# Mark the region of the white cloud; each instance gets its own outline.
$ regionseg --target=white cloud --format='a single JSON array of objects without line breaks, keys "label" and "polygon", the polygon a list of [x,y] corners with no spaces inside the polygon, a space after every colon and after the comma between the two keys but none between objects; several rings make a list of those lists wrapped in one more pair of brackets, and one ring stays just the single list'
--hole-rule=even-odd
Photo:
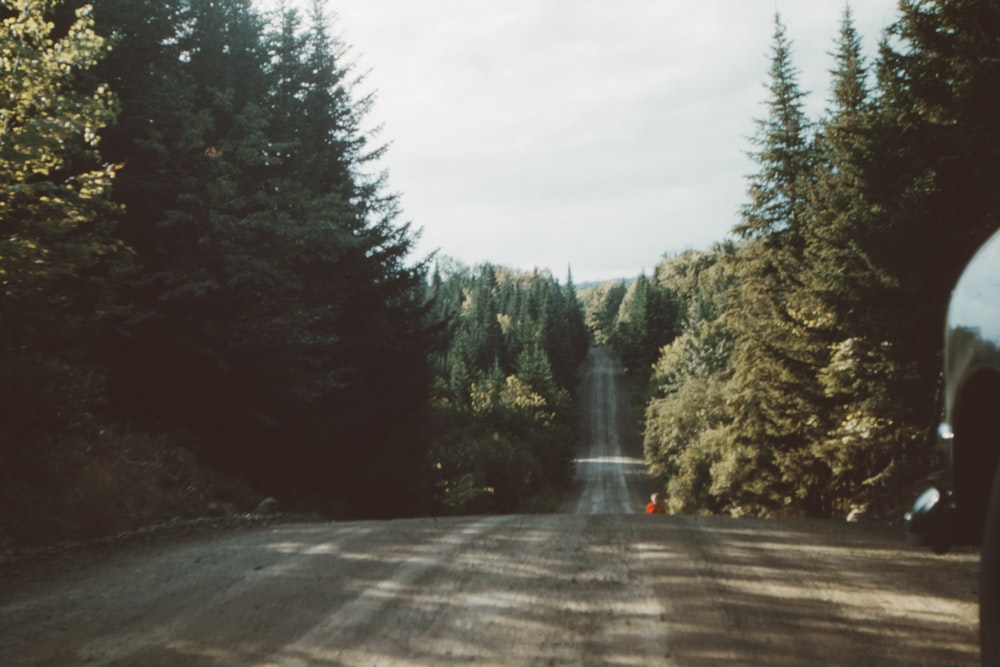
[{"label": "white cloud", "polygon": [[[527,269],[544,266],[560,277],[570,264],[578,281],[651,271],[662,254],[721,241],[735,223],[750,165],[744,156],[755,118],[762,116],[775,10],[780,12],[792,41],[802,89],[813,91],[808,111],[815,117],[824,109],[835,41],[844,7],[844,0],[702,0],[695,2],[676,0],[509,0],[503,3],[469,0],[336,0],[337,28],[362,68],[371,70],[366,85],[378,91],[371,119],[384,127],[383,139],[393,143],[382,164],[389,172],[391,189],[401,192],[405,218],[424,230],[420,253],[435,249],[468,263],[489,261]],[[895,17],[896,0],[866,0],[853,10],[868,53],[873,53],[883,27]]]}]

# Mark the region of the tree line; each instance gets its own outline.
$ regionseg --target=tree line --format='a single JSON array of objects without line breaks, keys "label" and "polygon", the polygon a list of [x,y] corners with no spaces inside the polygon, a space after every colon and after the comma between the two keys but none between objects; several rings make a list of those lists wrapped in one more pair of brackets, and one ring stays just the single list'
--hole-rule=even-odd
[{"label": "tree line", "polygon": [[[932,433],[939,418],[942,333],[948,294],[965,262],[1000,220],[998,136],[1000,121],[992,95],[1000,79],[1000,11],[994,3],[974,0],[903,0],[897,20],[887,28],[875,59],[865,58],[849,7],[845,11],[834,44],[826,109],[820,118],[807,117],[787,26],[776,16],[767,83],[766,115],[758,120],[749,152],[755,168],[748,178],[748,196],[731,236],[711,248],[663,258],[650,285],[678,308],[667,345],[642,349],[657,356],[644,392],[645,454],[653,472],[663,479],[671,510],[771,516],[789,513],[839,517],[854,511],[897,514],[916,490],[941,464]],[[604,318],[625,287],[605,289],[587,310]],[[602,326],[610,342],[625,321],[623,300],[618,314]]]},{"label": "tree line", "polygon": [[397,516],[430,512],[517,509],[566,479],[571,445],[573,371],[587,345],[578,306],[570,289],[541,274],[524,276],[492,267],[431,272],[433,257],[412,258],[416,233],[400,220],[400,202],[377,163],[387,147],[363,124],[374,100],[357,92],[362,78],[318,0],[304,13],[284,3],[265,15],[248,0],[34,0],[2,3],[0,106],[0,405],[0,465],[6,532],[23,534],[39,516],[69,511],[100,491],[113,512],[132,512],[122,476],[155,488],[131,491],[155,495],[162,482],[208,494],[173,474],[149,475],[138,440],[191,450],[210,464],[283,499],[336,516]]},{"label": "tree line", "polygon": [[435,441],[431,452],[437,474],[438,497],[448,511],[518,511],[553,510],[571,480],[578,418],[574,396],[578,369],[589,348],[589,336],[571,275],[562,286],[548,272],[521,273],[487,264],[474,269],[458,266],[433,271],[430,290],[438,321],[450,322],[450,345],[433,355],[434,380],[432,395]]}]

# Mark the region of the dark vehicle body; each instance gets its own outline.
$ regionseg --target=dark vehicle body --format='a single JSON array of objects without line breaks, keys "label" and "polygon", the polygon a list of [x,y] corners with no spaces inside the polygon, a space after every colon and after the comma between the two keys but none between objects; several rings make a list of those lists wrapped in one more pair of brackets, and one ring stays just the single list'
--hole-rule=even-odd
[{"label": "dark vehicle body", "polygon": [[946,323],[944,349],[944,420],[939,428],[939,438],[947,453],[947,470],[937,485],[920,496],[907,518],[908,527],[918,541],[942,553],[954,545],[983,544],[980,593],[981,625],[980,631],[984,665],[1000,664],[1000,474],[997,469],[1000,458],[1000,232],[996,232],[980,249],[966,267],[951,296]]}]

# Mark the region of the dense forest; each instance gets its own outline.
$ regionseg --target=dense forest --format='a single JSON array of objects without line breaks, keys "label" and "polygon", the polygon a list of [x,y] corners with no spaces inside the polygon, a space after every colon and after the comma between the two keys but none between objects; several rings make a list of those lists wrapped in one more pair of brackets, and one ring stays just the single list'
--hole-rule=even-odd
[{"label": "dense forest", "polygon": [[972,251],[998,226],[1000,162],[995,92],[1000,86],[1000,7],[983,0],[904,0],[874,59],[864,55],[848,9],[832,31],[831,84],[823,117],[807,118],[790,36],[776,16],[765,109],[748,150],[756,166],[733,235],[711,248],[665,257],[652,275],[582,290],[543,271],[524,273],[490,265],[464,267],[442,258],[412,256],[416,238],[379,163],[387,147],[364,123],[374,103],[318,0],[304,13],[284,4],[265,14],[249,0],[3,0],[0,4],[0,406],[0,544],[93,536],[170,517],[241,511],[267,493],[288,505],[340,518],[551,509],[569,479],[577,418],[575,374],[591,343],[616,347],[629,370],[651,470],[662,482],[672,511],[761,515],[893,513],[937,466],[931,436],[938,417],[942,323],[948,292]]},{"label": "dense forest", "polygon": [[336,517],[385,517],[432,512],[523,509],[543,502],[567,479],[575,425],[571,390],[588,342],[576,296],[545,275],[518,276],[498,269],[433,271],[433,258],[412,258],[414,238],[377,163],[386,147],[361,127],[373,100],[355,93],[360,79],[319,0],[305,14],[288,6],[263,15],[247,0],[103,0],[92,4],[38,0],[3,4],[0,262],[0,401],[5,414],[0,426],[0,541],[100,534],[171,516],[240,510],[267,493],[286,504]]},{"label": "dense forest", "polygon": [[[1000,221],[1000,120],[994,97],[1000,83],[1000,8],[995,3],[970,0],[900,2],[900,14],[883,37],[877,58],[865,58],[848,8],[833,43],[830,88],[823,117],[807,118],[787,27],[776,17],[767,87],[766,115],[758,120],[748,153],[756,164],[733,236],[712,248],[663,258],[649,287],[679,309],[662,311],[678,334],[660,349],[639,402],[644,408],[645,453],[653,473],[663,480],[671,510],[769,516],[791,515],[842,516],[855,512],[896,515],[940,464],[932,433],[940,415],[940,354],[947,297],[964,263]],[[635,348],[637,337],[623,335],[631,316],[622,282],[587,297],[587,316],[645,380],[644,363],[654,346]]]},{"label": "dense forest", "polygon": [[430,290],[436,320],[450,323],[449,345],[432,356],[435,379],[432,392],[433,434],[432,459],[438,475],[436,496],[449,510],[474,511],[552,510],[571,480],[577,418],[573,394],[579,367],[589,348],[589,337],[571,275],[563,287],[547,273],[521,274],[487,264],[473,271],[460,266],[433,273]]}]

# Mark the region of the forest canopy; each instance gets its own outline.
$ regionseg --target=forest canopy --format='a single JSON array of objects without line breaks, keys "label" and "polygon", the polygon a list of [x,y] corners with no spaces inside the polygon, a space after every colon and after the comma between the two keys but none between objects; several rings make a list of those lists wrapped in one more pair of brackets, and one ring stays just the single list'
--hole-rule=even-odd
[{"label": "forest canopy", "polygon": [[[357,93],[361,79],[320,0],[303,12],[287,4],[263,14],[248,0],[104,0],[94,3],[46,1],[3,4],[6,106],[0,158],[4,160],[0,314],[0,396],[6,412],[0,428],[0,468],[11,483],[3,485],[4,532],[28,538],[42,516],[59,516],[66,536],[96,534],[158,519],[163,512],[197,515],[217,504],[222,478],[194,474],[182,463],[193,456],[289,506],[339,517],[390,517],[434,512],[503,511],[540,507],[568,482],[575,430],[574,374],[589,345],[574,290],[541,273],[522,275],[493,266],[439,269],[431,257],[412,257],[416,234],[405,222],[379,162],[387,146],[365,126],[374,98]],[[172,501],[148,501],[158,494],[178,496]]]},{"label": "forest canopy", "polygon": [[845,10],[832,50],[831,79],[825,114],[807,118],[788,28],[775,17],[764,109],[748,148],[756,169],[747,178],[747,198],[730,238],[709,249],[663,258],[652,285],[679,306],[677,336],[658,350],[645,401],[645,452],[651,470],[663,480],[671,511],[761,515],[844,516],[853,512],[896,515],[941,463],[933,446],[933,426],[938,422],[943,323],[948,294],[965,262],[985,238],[997,229],[1000,119],[988,95],[1000,79],[1000,11],[993,2],[928,0],[900,3],[900,15],[884,35],[876,58],[866,58],[849,9]]}]

